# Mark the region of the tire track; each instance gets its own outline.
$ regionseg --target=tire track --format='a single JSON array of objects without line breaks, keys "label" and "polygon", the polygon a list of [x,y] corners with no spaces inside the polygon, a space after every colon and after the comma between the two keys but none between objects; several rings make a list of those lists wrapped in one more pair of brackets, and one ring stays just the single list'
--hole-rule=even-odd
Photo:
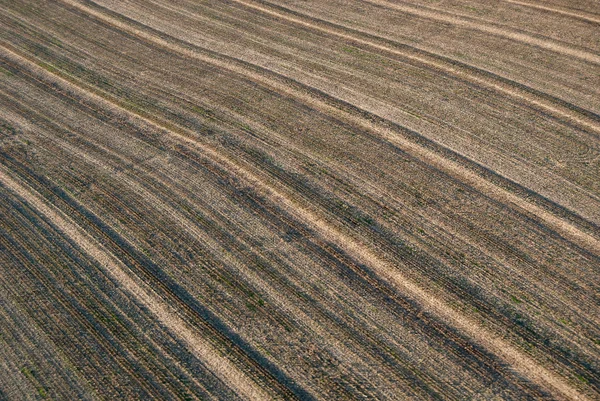
[{"label": "tire track", "polygon": [[[204,395],[209,394],[203,384],[194,377],[190,375],[188,371],[183,367],[181,363],[174,358],[169,352],[164,350],[156,341],[145,334],[141,334],[146,340],[140,343],[147,347],[153,348],[152,353],[155,354],[159,353],[160,355],[170,363],[178,368],[181,372],[185,372],[186,378],[191,380],[199,389],[202,389]],[[169,369],[168,365],[163,362],[162,364],[163,368],[161,370],[172,377],[171,383],[180,383],[185,386],[185,385],[177,375]],[[153,360],[150,362],[146,361],[147,357],[142,353],[140,357],[139,353],[139,344],[136,344],[136,347],[131,351],[135,356],[135,357],[145,361],[148,367],[158,362]],[[110,299],[106,298],[106,295],[102,293],[99,295],[92,292],[92,297],[98,301],[92,302],[96,305],[104,305],[103,300],[110,303]],[[138,374],[137,370],[133,370],[122,364],[123,369],[140,380],[140,384],[144,382],[144,378]],[[117,324],[124,330],[130,333],[130,337],[137,338],[138,334],[133,332],[132,329],[125,325],[123,322],[117,321]],[[29,176],[23,171],[19,171],[20,177],[27,176],[27,182],[31,183],[35,178]],[[112,306],[125,316],[129,315],[118,305],[113,302]],[[83,152],[75,152],[85,159],[87,155]],[[27,244],[26,238],[19,242],[22,244]],[[78,316],[79,312],[75,308],[73,313]],[[114,203],[118,203],[121,199],[114,199]],[[11,172],[16,172],[16,168],[11,168]],[[16,245],[14,248],[16,253],[19,249]],[[40,282],[46,282],[41,278],[38,276]],[[152,371],[158,371],[158,369],[149,369]],[[79,287],[74,291],[81,291]],[[13,104],[19,103],[13,99],[14,103]],[[51,288],[52,284],[48,284],[48,287]],[[62,297],[59,293],[58,298]],[[52,257],[48,260],[54,260]],[[91,295],[87,295],[89,299]],[[164,388],[169,388],[169,386]]]},{"label": "tire track", "polygon": [[595,24],[600,24],[600,18],[596,18],[589,15],[567,11],[552,7],[515,0],[504,0],[505,2],[514,4],[530,8],[538,9],[546,11],[553,13],[567,16],[575,18]]},{"label": "tire track", "polygon": [[[214,343],[224,344],[218,351],[229,356],[233,360],[244,362],[250,361],[249,369],[239,371],[255,378],[257,382],[273,385],[282,392],[281,398],[290,400],[298,398],[290,389],[280,384],[265,367],[257,363],[250,356],[245,354],[241,346],[233,341],[215,326],[214,322],[207,319],[196,309],[197,305],[191,305],[185,302],[190,296],[182,290],[183,294],[178,293],[172,287],[169,275],[156,274],[156,266],[147,266],[148,260],[125,240],[121,239],[115,232],[100,219],[88,212],[75,199],[65,198],[65,193],[59,193],[47,182],[35,176],[29,171],[12,163],[10,169],[16,172],[21,177],[27,177],[26,182],[36,182],[36,191],[41,194],[40,190],[49,191],[44,195],[48,198],[59,197],[54,201],[62,203],[60,207],[67,214],[80,226],[90,226],[90,235],[98,241],[116,257],[135,267],[137,272],[143,281],[156,292],[161,292],[162,299],[171,299],[173,307],[177,305],[179,310],[189,321],[193,321],[195,329],[210,333],[210,338],[214,339]],[[120,206],[126,211],[131,211],[114,194],[104,192],[113,203]],[[302,399],[308,400],[312,399],[308,393],[302,393]],[[264,374],[264,378],[259,376]]]},{"label": "tire track", "polygon": [[[381,137],[424,162],[458,179],[482,192],[503,204],[515,206],[536,216],[548,226],[569,240],[596,254],[600,254],[600,240],[580,229],[570,222],[563,220],[541,206],[529,202],[513,192],[486,179],[476,172],[482,167],[446,148],[441,149],[452,157],[459,157],[459,161],[442,156],[434,150],[402,135],[398,130],[389,128],[383,124],[374,121],[382,119],[362,110],[354,113],[340,108],[355,108],[343,101],[332,97],[313,88],[305,88],[304,85],[290,80],[256,66],[250,66],[245,63],[224,56],[208,55],[196,48],[189,48],[165,39],[153,33],[138,29],[111,16],[72,0],[62,0],[60,1],[71,6],[118,29],[171,51],[196,60],[216,66],[247,78],[275,91],[297,99],[309,106]],[[420,134],[410,132],[420,138]],[[490,170],[485,173],[495,175]],[[507,180],[497,175],[500,180]]]},{"label": "tire track", "polygon": [[[124,174],[119,174],[118,177],[129,186],[144,199],[148,200],[151,205],[165,215],[172,217],[179,225],[182,231],[191,235],[204,241],[209,242],[211,238],[207,238],[207,234],[196,228],[191,219],[185,216],[176,209],[164,202],[135,181]],[[336,343],[336,349],[343,350],[343,354],[353,354],[354,360],[350,363],[359,364],[359,355],[354,355],[354,351],[346,350],[347,344],[340,343],[321,325],[300,309],[293,303],[278,302],[281,309],[284,310],[286,315],[301,317],[297,320],[307,326],[310,332],[316,334],[320,337],[320,341],[327,341],[330,343]],[[74,146],[61,143],[59,146],[77,155],[100,170],[109,168],[99,160],[86,154]],[[275,291],[260,277],[247,271],[249,280],[259,287],[264,293],[271,294]],[[120,203],[118,198],[113,201],[129,214],[137,213]],[[167,185],[158,178],[153,178],[158,182],[166,186]],[[388,374],[392,375],[394,371],[389,371]],[[273,300],[277,301],[277,297],[273,296]],[[376,357],[372,352],[371,357]]]},{"label": "tire track", "polygon": [[543,48],[558,53],[569,56],[578,58],[594,64],[600,64],[600,55],[561,44],[556,41],[547,39],[546,40],[524,33],[503,29],[499,27],[481,23],[472,18],[451,15],[423,7],[418,7],[381,0],[360,0],[366,3],[394,10],[447,24],[450,24],[506,38],[532,46]]},{"label": "tire track", "polygon": [[[134,338],[137,342],[134,347],[129,347],[128,351],[132,353],[136,358],[145,362],[147,367],[150,372],[158,372],[158,370],[150,367],[159,363],[162,367],[162,373],[172,377],[168,384],[179,383],[192,393],[198,395],[186,380],[189,380],[195,384],[196,388],[202,390],[200,399],[212,393],[206,389],[205,385],[186,368],[170,353],[170,349],[166,349],[145,333],[134,332],[131,328],[118,320],[116,322],[121,328],[129,333],[126,337]],[[102,292],[97,293],[92,291],[91,296],[96,300],[92,301],[86,298],[86,302],[91,302],[92,304],[104,309],[109,310],[109,308],[103,308],[105,301],[118,311],[124,316],[131,315],[131,310],[123,311],[122,307],[113,301],[112,296],[108,298],[106,294]],[[5,167],[18,175],[20,180],[30,183],[35,182],[36,185],[45,185],[36,181],[37,177],[31,175],[27,169],[18,167],[13,163]],[[185,374],[185,380],[182,380],[180,375],[170,369],[169,364],[162,361],[154,359],[148,359],[146,352],[147,349],[151,349],[151,353],[155,356],[159,354],[168,362],[178,368],[181,373]],[[128,371],[132,376],[140,379],[143,384],[145,378],[142,377],[137,369],[132,369],[128,366],[123,365],[124,370]],[[78,296],[73,297],[75,292],[79,293],[85,287],[76,287],[74,292],[69,291],[68,294],[76,299],[82,298]],[[69,210],[68,214],[72,217],[77,212],[67,205],[62,210]],[[81,316],[85,319],[78,308],[72,308],[76,316]],[[21,247],[27,248],[26,238],[20,241]],[[110,273],[106,274],[104,271],[100,271],[98,275],[105,275],[110,282]],[[152,310],[142,313],[149,316],[148,319],[152,319]],[[50,281],[42,276],[38,281],[45,283]],[[57,279],[56,273],[50,273],[53,280]],[[111,201],[118,202],[121,200],[113,197],[112,196]],[[132,325],[140,330],[137,325],[132,319]],[[19,252],[19,247],[14,245],[15,252]],[[130,213],[130,209],[124,209],[126,214]],[[60,291],[57,298],[63,299]],[[176,340],[176,334],[169,334]],[[142,341],[138,338],[140,335],[145,339]],[[48,284],[48,288],[52,288],[52,284]],[[164,388],[168,389],[172,386],[168,385]],[[42,249],[50,248],[45,245]],[[52,257],[47,260],[56,260]],[[31,273],[38,274],[37,270]],[[15,231],[19,236],[21,232]],[[123,347],[128,347],[126,342]],[[182,397],[180,391],[178,396]],[[142,349],[146,351],[140,353]],[[160,330],[165,331],[162,327]],[[97,315],[92,313],[94,317]],[[218,380],[218,376],[214,376]]]},{"label": "tire track", "polygon": [[[292,382],[289,387],[280,380],[289,381],[281,371],[269,364],[255,361],[248,353],[248,347],[237,343],[238,337],[231,339],[232,333],[223,333],[219,331],[219,327],[227,329],[220,321],[215,322],[209,312],[207,317],[196,309],[198,305],[189,305],[184,298],[189,298],[189,294],[184,292],[183,297],[160,279],[165,277],[144,265],[145,261],[138,263],[140,256],[128,243],[124,248],[121,242],[117,244],[114,237],[115,233],[107,233],[110,229],[100,221],[100,226],[87,215],[82,215],[79,205],[73,205],[73,203],[65,202],[64,207],[70,211],[69,216],[81,215],[80,225],[94,227],[94,233],[101,242],[116,247],[112,249],[114,254],[136,266],[144,278],[153,283],[151,288],[160,289],[170,296],[175,303],[193,319],[198,319],[198,324],[205,330],[210,332],[213,338],[225,345],[221,350],[226,349],[226,353],[248,364],[248,374],[280,391],[285,399],[294,399],[298,397],[308,400],[312,399],[310,394],[306,393]],[[119,121],[124,119],[123,113],[108,113],[83,102],[81,98],[58,87],[56,80],[50,82],[41,80],[32,75],[31,71],[25,69],[12,63],[11,67],[19,70],[26,78],[30,79],[43,88],[51,91],[74,103],[76,108],[80,108],[93,115],[103,121],[116,117]],[[123,203],[111,193],[106,195],[114,201],[114,205]],[[31,183],[36,179],[25,173]],[[144,129],[137,125],[135,130]],[[130,209],[123,205],[125,211]]]},{"label": "tire track", "polygon": [[[371,279],[369,282],[372,286],[374,288],[379,288],[380,286],[375,285]],[[302,315],[304,314],[297,312],[295,312],[291,315],[298,316]],[[434,327],[437,325],[429,321],[430,326]],[[308,237],[311,235],[307,232],[304,234]],[[115,202],[117,202],[117,199],[115,199]],[[359,269],[357,266],[355,269]],[[434,383],[428,383],[431,385]],[[303,319],[301,320],[305,320],[307,319]],[[389,296],[393,297],[392,295]],[[316,332],[315,330],[312,331]],[[257,202],[259,201],[257,200],[256,200]],[[389,291],[390,290],[386,291],[389,292]],[[385,290],[384,293],[386,292]],[[464,348],[467,349],[469,348]]]},{"label": "tire track", "polygon": [[[95,239],[103,244],[118,259],[124,260],[138,268],[142,278],[156,291],[160,290],[172,300],[186,316],[197,323],[196,327],[203,331],[210,332],[211,337],[225,346],[222,348],[214,347],[238,361],[251,363],[243,372],[252,377],[258,382],[274,386],[275,389],[280,391],[285,399],[297,399],[294,391],[279,382],[279,378],[273,376],[272,372],[266,367],[252,359],[251,355],[246,355],[246,350],[215,326],[214,322],[200,314],[195,307],[190,305],[166,283],[152,269],[146,266],[144,261],[138,262],[140,255],[129,244],[125,246],[113,237],[114,233],[99,219],[100,223],[84,213],[79,209],[80,205],[75,201],[66,202],[61,197],[65,195],[51,194],[58,197],[62,203],[62,207],[73,220],[77,217],[80,226],[88,226],[92,228]],[[110,115],[85,103],[81,103],[82,99],[72,97],[73,95],[57,88],[56,80],[50,84],[38,79],[29,72],[21,70],[24,75],[46,89],[50,88],[55,92],[73,102],[77,102],[77,106],[86,109],[102,119],[111,119]],[[107,197],[112,200],[114,204],[121,205],[124,210],[130,210],[112,193],[106,193]],[[36,178],[28,172],[19,170],[20,175],[27,177],[27,182],[36,182]],[[311,399],[311,396],[300,389],[300,394],[303,399]],[[123,113],[118,113],[113,116],[123,120]],[[12,170],[17,171],[17,167],[13,165]],[[133,213],[141,219],[141,215]],[[184,293],[184,297],[189,295]]]},{"label": "tire track", "polygon": [[[313,333],[317,333],[323,338],[329,338],[330,343],[335,342],[330,340],[331,333],[328,334],[326,330],[316,326],[317,323],[311,321],[314,320],[311,315],[307,315],[301,310],[293,306],[287,306],[282,304],[282,309],[290,309],[291,307],[292,313],[286,312],[293,316],[303,316],[297,321],[301,323],[300,326],[304,326],[308,325]],[[171,208],[167,213],[167,214],[175,216],[180,220],[181,226],[186,227],[190,227],[194,226],[191,220],[188,220],[179,213]],[[119,199],[114,198],[113,200],[116,204],[120,204],[120,208],[121,208],[126,212],[124,213],[128,215],[135,212],[120,203]],[[420,379],[427,383],[428,386],[433,387],[437,387],[437,385],[431,378],[427,378],[421,377]],[[388,374],[392,375],[397,372],[388,369],[395,369],[393,368],[398,366],[396,365],[389,366],[388,362],[384,359],[384,363],[388,365],[386,368],[388,371]],[[457,339],[453,338],[457,336],[448,335],[449,331],[437,328],[441,332],[446,334],[459,344],[461,341],[460,339],[456,340]],[[325,311],[317,310],[318,315],[327,318],[331,318],[330,314]],[[307,229],[296,227],[299,230],[304,233],[307,238],[311,236]],[[378,344],[378,341],[373,337],[365,333],[362,334],[367,337],[366,338],[375,343]],[[219,240],[226,242],[227,240],[217,233],[211,231],[211,235],[216,235]],[[469,344],[465,346],[467,352],[475,354],[475,351],[472,350],[473,346]],[[341,344],[336,345],[336,349],[341,350],[346,348],[347,344],[343,344],[339,343]],[[367,352],[370,356],[376,359],[381,357],[374,352]],[[199,237],[197,238],[201,238],[204,236],[198,231],[194,229],[193,235]],[[151,202],[153,205],[163,203],[160,202],[152,196],[149,198],[154,200]],[[90,161],[90,163],[98,164],[100,167],[100,161],[95,159]],[[439,323],[432,323],[431,326],[434,327],[441,327]],[[126,180],[129,185],[136,186],[133,181]],[[257,204],[260,204],[260,202],[257,198],[252,200]],[[373,288],[379,288],[379,286],[373,285],[372,279],[370,282]],[[338,255],[333,255],[333,256],[337,261],[340,256]],[[360,268],[354,265],[353,270],[360,270]],[[73,152],[78,154],[82,153],[76,151],[73,147],[72,150]],[[324,264],[331,263],[331,261],[323,260]],[[254,280],[259,282],[262,280],[259,278],[255,278]],[[481,359],[482,354],[476,354],[476,357],[479,357]],[[417,317],[418,313],[413,311],[413,315]],[[182,155],[186,158],[192,157],[189,155]],[[400,360],[396,357],[395,359],[402,363],[405,362]],[[383,350],[387,347],[379,345]],[[107,196],[111,197],[111,193],[106,193]],[[82,158],[87,159],[87,155],[82,156]],[[287,221],[288,224],[295,225],[291,222]],[[144,192],[148,192],[142,189],[140,193]],[[349,326],[352,331],[354,326]],[[270,291],[265,291],[265,293],[270,293]],[[385,292],[390,293],[389,289]],[[242,285],[242,282],[236,284]],[[359,274],[364,275],[364,273],[362,272]],[[264,285],[260,288],[264,289]],[[346,354],[345,350],[342,354]],[[358,362],[350,362],[355,364]],[[425,319],[420,319],[425,322]],[[338,326],[341,323],[337,322]],[[349,339],[353,338],[350,335]],[[102,112],[96,111],[100,114]],[[273,216],[277,215],[275,212]],[[346,330],[348,327],[346,324]],[[499,374],[503,374],[500,371]],[[181,220],[186,219],[186,221]],[[277,297],[273,298],[276,299]]]},{"label": "tire track", "polygon": [[[314,229],[317,234],[340,247],[346,254],[370,268],[394,288],[415,301],[424,309],[464,334],[477,344],[511,365],[520,374],[553,393],[556,397],[578,400],[587,400],[588,398],[550,371],[537,363],[497,335],[489,331],[470,318],[463,315],[410,280],[398,271],[394,266],[383,260],[353,237],[336,229],[309,208],[300,204],[292,198],[275,182],[270,183],[225,157],[217,151],[190,138],[187,133],[176,132],[150,119],[127,110],[115,103],[89,92],[45,71],[7,48],[2,47],[3,56],[28,66],[42,76],[50,76],[82,97],[111,110],[115,109],[143,125],[147,124],[167,133],[201,151],[205,156],[255,188],[260,195],[269,199],[299,221]],[[38,199],[33,197],[32,201],[50,216],[57,219],[76,238],[80,231]],[[178,317],[171,317],[166,307],[159,304],[162,308],[160,316],[175,326],[186,339],[193,334]],[[81,240],[83,246],[103,261],[119,268],[105,253],[84,236]],[[208,355],[220,374],[231,374],[230,370],[223,372],[223,366],[204,348],[205,344],[192,344]],[[142,298],[151,297],[132,281],[121,269],[117,270]],[[253,386],[245,380],[239,383],[233,383],[245,394],[254,394]],[[154,38],[179,52],[197,54],[179,46],[171,44],[159,38]],[[26,196],[30,194],[26,189],[14,181],[7,181]],[[418,151],[423,152],[416,144],[406,143]],[[3,172],[0,176],[4,181],[11,179]],[[434,158],[430,161],[436,165],[441,163]],[[231,70],[225,62],[222,67]],[[105,15],[103,19],[114,20]],[[235,378],[224,376],[230,381]],[[114,21],[122,25],[121,21]]]},{"label": "tire track", "polygon": [[547,94],[528,87],[522,84],[495,74],[444,56],[436,54],[366,32],[335,23],[331,21],[315,18],[269,2],[265,0],[232,0],[232,1],[271,16],[361,45],[368,48],[404,58],[443,72],[468,82],[480,85],[484,88],[500,92],[510,97],[524,101],[548,112],[574,122],[600,135],[600,116]]},{"label": "tire track", "polygon": [[[148,397],[156,398],[157,390],[138,369],[131,366],[131,357],[142,360],[136,352],[129,349],[129,355],[125,355],[116,348],[110,339],[115,336],[111,332],[109,336],[98,332],[97,327],[90,321],[90,317],[81,312],[81,307],[73,303],[73,300],[57,289],[55,276],[47,270],[41,269],[36,266],[33,268],[25,267],[25,271],[35,278],[35,282],[44,287],[44,292],[50,296],[63,310],[69,313],[74,322],[81,325],[97,342],[102,348],[102,353],[107,353],[119,367],[133,379],[137,380],[137,386],[145,391]],[[11,241],[7,242],[7,247],[12,248],[11,256],[22,266],[31,266],[29,258],[23,255],[22,249],[31,252],[22,244],[27,244],[26,238],[21,238],[19,234],[13,236],[17,243]],[[35,314],[31,314],[31,318],[44,328],[44,332],[48,331],[43,319]],[[44,312],[47,320],[52,320],[52,312],[46,307]],[[153,366],[147,361],[143,361],[147,369],[151,371]],[[169,394],[174,395],[172,389],[164,388]],[[80,340],[74,346],[84,347]],[[88,295],[87,302],[97,297]],[[102,363],[97,359],[93,365],[98,366]],[[20,230],[14,226],[13,230],[16,234]],[[101,371],[95,369],[98,375],[102,375]],[[102,301],[96,305],[105,305]],[[5,239],[0,238],[0,244]],[[63,336],[67,335],[61,330]]]},{"label": "tire track", "polygon": [[[383,206],[380,205],[380,207],[382,207],[383,208]],[[385,208],[384,209],[385,209]]]},{"label": "tire track", "polygon": [[169,305],[146,289],[126,272],[127,268],[88,236],[86,232],[53,207],[44,203],[37,194],[23,184],[11,178],[7,172],[0,168],[0,181],[44,216],[65,234],[68,238],[102,266],[106,268],[107,272],[140,302],[153,312],[162,323],[177,336],[219,377],[242,396],[249,400],[258,399],[271,399],[266,393],[241,372],[229,361],[214,351],[209,343],[198,335]]}]

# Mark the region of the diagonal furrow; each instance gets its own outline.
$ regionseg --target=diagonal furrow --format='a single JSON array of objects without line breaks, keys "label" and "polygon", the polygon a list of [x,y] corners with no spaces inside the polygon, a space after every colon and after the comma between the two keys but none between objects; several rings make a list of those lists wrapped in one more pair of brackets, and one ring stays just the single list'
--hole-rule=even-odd
[{"label": "diagonal furrow", "polygon": [[[438,329],[442,333],[444,334],[444,338],[445,340],[457,338],[456,334],[443,328],[446,326],[441,325],[433,319],[429,320],[428,318],[422,317],[422,312],[417,312],[419,317],[418,322],[427,326],[428,328],[431,327]],[[365,278],[368,282],[371,288],[375,289],[379,292],[386,294],[391,298],[394,299],[398,298],[398,295],[388,289],[387,286],[382,286],[378,280],[374,280],[366,276]],[[459,339],[458,338],[458,343],[463,347],[462,350],[467,350],[467,352],[472,352],[479,358],[484,359],[488,358],[480,353],[477,353],[473,348],[472,344],[468,343],[466,344]],[[302,232],[305,237],[312,237],[308,230],[300,227],[295,223],[289,220],[289,224],[296,227],[296,229]],[[305,315],[301,310],[293,310],[296,308],[292,308],[293,312],[291,315],[296,317]],[[189,221],[181,221],[181,226],[184,227],[193,226],[192,222],[188,220]],[[356,266],[352,269],[357,271],[360,276],[364,276],[364,272],[360,267]],[[311,332],[315,333],[319,333],[320,329],[315,327],[311,323]],[[180,213],[174,210],[169,210],[167,213],[174,216]],[[307,316],[300,319],[304,322],[309,322],[313,319]],[[331,247],[327,243],[319,245],[322,249],[326,249]],[[196,231],[192,234],[201,238],[203,236],[200,231]],[[396,364],[394,367],[395,370],[391,371],[390,374],[397,373],[398,371],[398,367]],[[331,251],[334,258],[342,257],[339,255],[335,255],[336,251]],[[128,181],[128,185],[136,186],[136,183],[132,181]],[[323,338],[327,338],[331,333],[324,332]],[[335,347],[338,349],[344,349],[345,345],[340,345]],[[250,280],[256,282],[262,280],[259,278],[254,278]],[[431,382],[427,384],[432,387],[436,387],[436,383],[431,383]],[[162,201],[156,200],[151,203],[156,204],[160,204]],[[351,262],[344,262],[354,267],[354,262],[350,261]],[[376,359],[379,355],[376,353],[371,355]],[[406,307],[400,301],[404,308],[411,310],[410,306]],[[335,329],[330,326],[327,331],[331,331]],[[428,336],[435,336],[437,335],[429,332]],[[282,305],[282,309],[288,309],[289,307]],[[73,149],[73,153],[79,154],[81,152],[78,152]],[[280,214],[277,212],[278,218],[282,218]],[[350,326],[350,330],[354,330],[354,326]],[[358,336],[365,334],[357,334],[361,332],[359,332],[354,335]],[[371,339],[369,335],[368,337],[372,340],[378,343],[377,340]],[[379,346],[382,348],[385,348],[384,344]],[[492,362],[491,366],[498,366]],[[421,377],[421,380],[428,380],[425,378]],[[313,312],[309,315],[314,317]],[[180,193],[179,190],[172,192],[176,192]],[[214,231],[211,236],[215,235]],[[328,262],[324,261],[323,263],[325,264]],[[371,354],[370,352],[366,352],[367,354]],[[464,354],[460,356],[464,358]],[[191,158],[191,155],[187,156]],[[137,178],[139,179],[141,174]],[[135,192],[138,192],[137,188]],[[114,202],[117,202],[116,198]],[[269,218],[264,220],[270,220]],[[346,354],[345,350],[343,354]],[[503,372],[500,369],[499,372]],[[144,195],[145,197],[149,195]]]},{"label": "diagonal furrow", "polygon": [[600,18],[597,18],[591,14],[585,14],[568,11],[540,4],[536,4],[515,0],[504,0],[505,2],[514,4],[526,7],[531,8],[547,11],[553,13],[567,16],[575,18],[592,23],[596,24],[600,24]]},{"label": "diagonal furrow", "polygon": [[[565,238],[596,254],[600,254],[600,242],[595,236],[584,231],[570,222],[564,220],[545,208],[530,202],[513,192],[483,177],[480,172],[483,167],[448,149],[444,148],[421,137],[418,133],[410,132],[405,137],[405,128],[392,125],[395,129],[389,128],[388,122],[380,118],[312,88],[307,88],[299,83],[252,65],[194,47],[185,44],[174,43],[155,33],[140,29],[102,12],[71,0],[62,1],[106,23],[154,44],[193,59],[216,66],[248,78],[278,92],[299,100],[309,106],[381,137],[404,151],[413,155],[422,161],[475,188],[501,203],[511,205],[537,217],[547,226]],[[504,180],[493,172],[483,168],[486,175],[491,175],[495,179]],[[426,142],[426,146],[408,137],[415,137]],[[506,182],[510,187],[515,183]]]},{"label": "diagonal furrow", "polygon": [[594,53],[568,46],[553,40],[539,38],[525,33],[506,29],[477,21],[471,18],[455,16],[431,9],[382,0],[361,0],[367,3],[433,20],[438,22],[455,25],[510,39],[516,41],[546,49],[558,53],[579,58],[588,62],[596,64],[600,64],[600,56]]},{"label": "diagonal furrow", "polygon": [[500,92],[510,97],[524,101],[549,113],[580,125],[596,133],[600,133],[600,116],[521,84],[489,72],[437,54],[432,53],[401,43],[382,38],[370,33],[365,32],[326,20],[317,19],[269,2],[265,0],[234,0],[235,2],[280,19],[330,35],[338,37],[346,41],[362,45],[369,49],[401,57],[435,69],[491,90]]},{"label": "diagonal furrow", "polygon": [[270,398],[263,390],[242,373],[229,361],[217,353],[208,342],[204,339],[167,304],[159,297],[127,273],[127,267],[102,247],[93,241],[83,229],[79,227],[60,211],[45,203],[39,195],[22,183],[18,182],[2,169],[0,173],[0,181],[11,190],[24,200],[58,228],[74,243],[106,269],[108,273],[140,302],[153,312],[159,321],[176,335],[220,378],[246,399],[266,399]]},{"label": "diagonal furrow", "polygon": [[[276,204],[299,221],[314,229],[317,234],[340,247],[346,254],[369,267],[398,291],[417,302],[423,309],[447,323],[466,335],[479,345],[511,365],[517,372],[537,384],[548,389],[558,397],[574,399],[587,399],[575,389],[551,372],[501,338],[460,313],[413,282],[403,275],[392,265],[383,260],[353,237],[337,229],[311,209],[301,204],[292,197],[277,183],[268,181],[211,148],[191,138],[188,132],[171,130],[155,120],[133,113],[106,99],[84,90],[48,73],[8,49],[1,50],[4,57],[35,71],[38,75],[52,77],[47,79],[58,81],[81,98],[105,108],[117,111],[145,125],[150,125],[161,130],[199,150],[207,157],[256,189],[258,193]],[[80,235],[79,231],[66,220],[37,198],[32,198],[34,205],[47,215],[52,216],[73,235]],[[236,383],[233,377],[227,375],[218,362],[213,360],[219,373],[224,374],[245,394],[253,394],[254,387],[247,383]],[[206,57],[167,42],[163,40],[163,45],[201,60]],[[2,179],[24,195],[30,195],[22,186],[3,174]],[[313,102],[337,115],[340,111],[303,94],[307,101]],[[413,151],[426,156],[428,151],[406,141],[405,147],[412,147]],[[99,248],[86,239],[81,245],[96,254]],[[192,334],[189,329],[179,324],[175,326],[185,338]],[[172,317],[162,308],[159,315],[168,321]],[[150,296],[135,286],[131,288],[142,297]],[[199,352],[208,352],[190,339],[190,346],[200,347]],[[438,161],[434,158],[428,162],[436,164],[443,164],[443,160]],[[98,254],[98,258],[105,260],[109,257],[105,254]],[[263,77],[257,74],[254,78],[266,83]],[[360,119],[356,119],[356,124],[369,125]],[[232,69],[227,63],[223,63],[223,68]],[[152,37],[156,42],[163,39]],[[123,30],[128,27],[124,23]]]}]

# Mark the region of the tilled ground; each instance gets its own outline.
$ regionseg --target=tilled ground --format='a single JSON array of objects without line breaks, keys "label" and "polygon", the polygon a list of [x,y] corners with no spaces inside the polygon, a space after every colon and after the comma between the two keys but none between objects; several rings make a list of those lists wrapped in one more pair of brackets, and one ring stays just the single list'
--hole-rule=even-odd
[{"label": "tilled ground", "polygon": [[600,8],[592,1],[565,2],[477,1],[220,1],[0,0],[0,379],[0,399],[594,399],[600,396],[600,95]]}]

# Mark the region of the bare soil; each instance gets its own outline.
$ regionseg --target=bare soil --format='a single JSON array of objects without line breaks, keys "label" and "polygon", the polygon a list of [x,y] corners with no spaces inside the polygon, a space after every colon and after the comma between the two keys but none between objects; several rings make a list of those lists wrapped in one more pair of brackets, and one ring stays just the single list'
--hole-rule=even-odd
[{"label": "bare soil", "polygon": [[108,0],[0,1],[0,370],[0,399],[340,399],[591,399],[600,398],[600,167],[600,10],[593,1],[535,1],[263,0]]}]

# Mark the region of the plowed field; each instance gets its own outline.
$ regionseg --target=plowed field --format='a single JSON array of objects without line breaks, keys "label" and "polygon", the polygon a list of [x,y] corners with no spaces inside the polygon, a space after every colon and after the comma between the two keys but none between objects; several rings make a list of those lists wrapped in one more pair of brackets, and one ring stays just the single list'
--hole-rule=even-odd
[{"label": "plowed field", "polygon": [[593,0],[328,0],[0,0],[0,399],[13,400],[198,400],[347,400],[352,399],[425,400],[600,400],[600,4]]}]

